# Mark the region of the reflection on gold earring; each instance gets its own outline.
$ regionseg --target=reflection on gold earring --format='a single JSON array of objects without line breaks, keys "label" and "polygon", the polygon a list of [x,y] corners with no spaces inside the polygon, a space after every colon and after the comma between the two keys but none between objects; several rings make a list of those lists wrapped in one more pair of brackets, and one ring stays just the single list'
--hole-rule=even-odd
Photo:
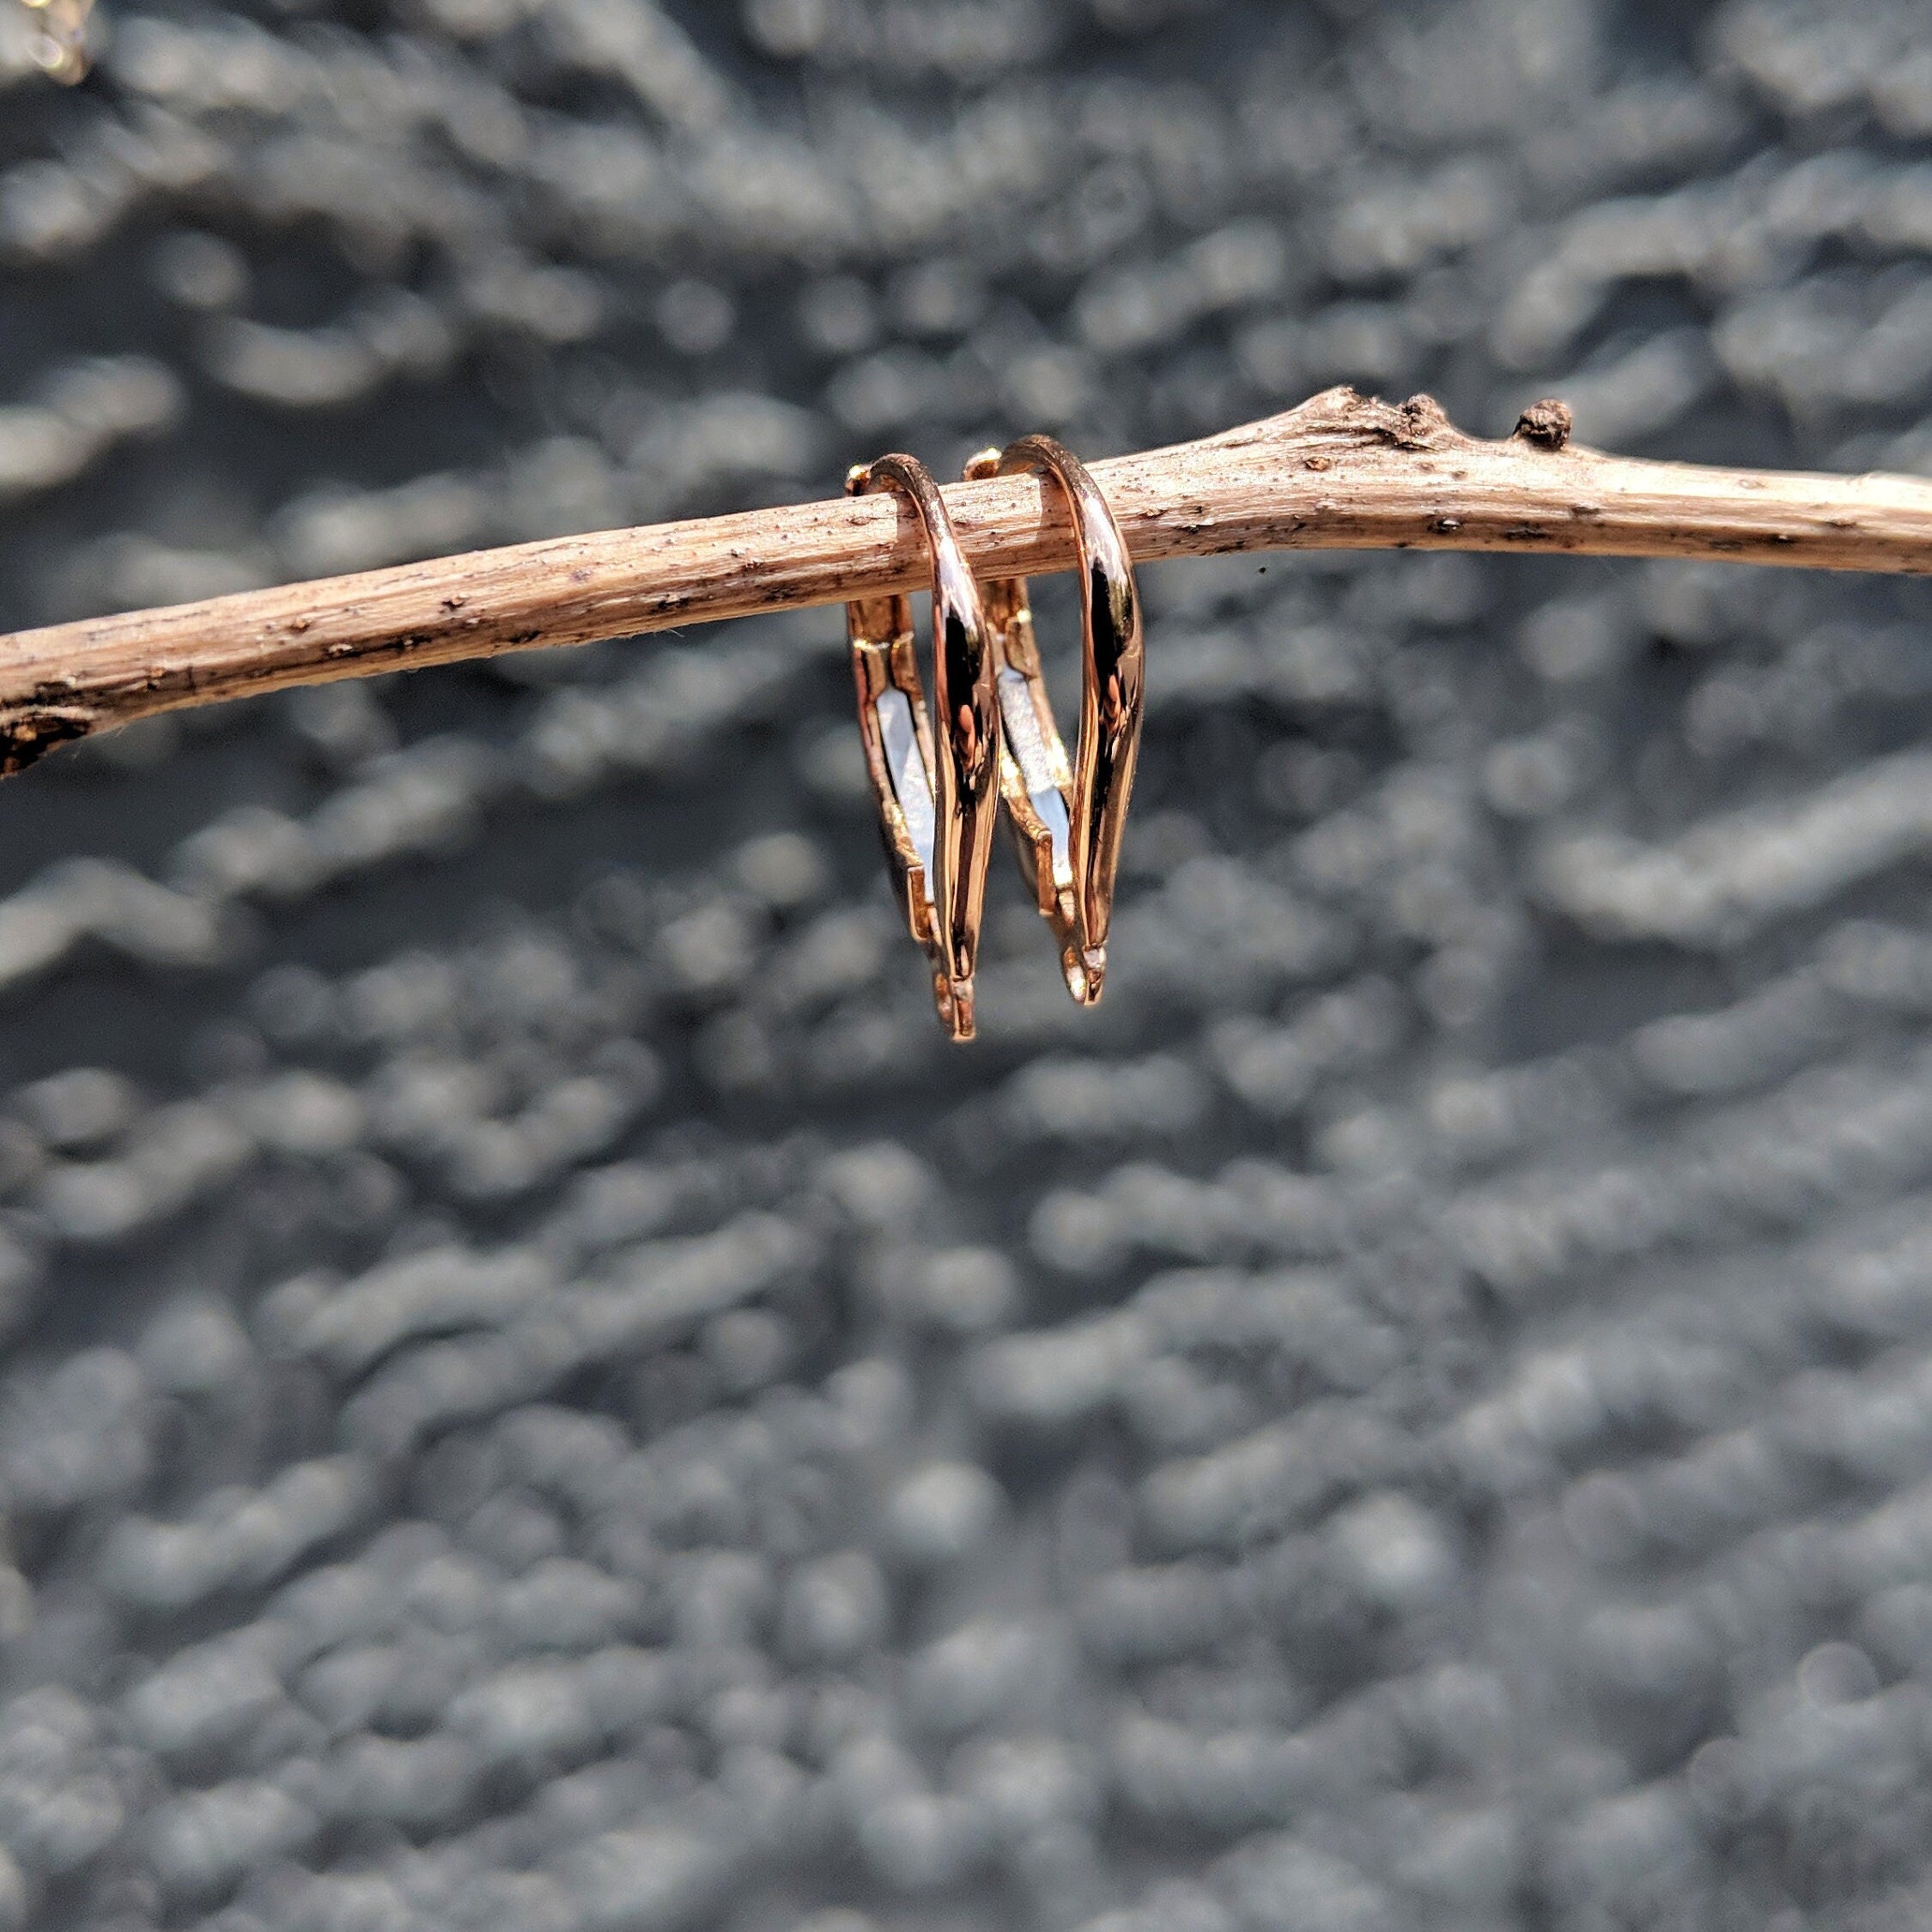
[{"label": "reflection on gold earring", "polygon": [[994,675],[979,592],[931,473],[912,457],[892,453],[848,473],[848,494],[891,489],[910,501],[923,526],[932,561],[934,720],[928,723],[915,659],[910,598],[900,594],[848,602],[848,626],[861,732],[895,884],[913,937],[928,953],[939,1016],[955,1040],[969,1040],[975,1033],[974,984],[986,876],[999,800],[996,785],[999,732]]},{"label": "reflection on gold earring", "polygon": [[1096,1004],[1103,994],[1113,897],[1142,723],[1145,638],[1131,557],[1113,513],[1084,464],[1052,438],[1035,434],[972,458],[965,468],[969,480],[1027,471],[1053,479],[1072,513],[1081,570],[1084,641],[1082,696],[1075,760],[1072,770],[1051,710],[1035,639],[1025,579],[997,580],[985,586],[986,611],[998,667],[998,694],[1003,729],[1000,783],[1025,878],[1060,943],[1063,975],[1072,999],[1083,1005]]}]

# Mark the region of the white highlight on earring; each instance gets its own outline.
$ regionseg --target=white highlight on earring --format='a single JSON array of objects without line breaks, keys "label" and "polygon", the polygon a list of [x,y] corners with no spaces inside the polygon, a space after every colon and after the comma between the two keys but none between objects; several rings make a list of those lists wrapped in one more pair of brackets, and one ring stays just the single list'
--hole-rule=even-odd
[{"label": "white highlight on earring", "polygon": [[879,723],[892,787],[923,867],[927,896],[930,903],[936,827],[935,807],[920,752],[910,702],[904,692],[890,687],[874,697],[874,709]]},{"label": "white highlight on earring", "polygon": [[1072,884],[1070,823],[1065,799],[1054,775],[1052,759],[1042,732],[1024,676],[1004,665],[998,673],[998,693],[1007,745],[1021,774],[1033,807],[1051,835],[1053,879],[1057,888],[1069,888]]}]

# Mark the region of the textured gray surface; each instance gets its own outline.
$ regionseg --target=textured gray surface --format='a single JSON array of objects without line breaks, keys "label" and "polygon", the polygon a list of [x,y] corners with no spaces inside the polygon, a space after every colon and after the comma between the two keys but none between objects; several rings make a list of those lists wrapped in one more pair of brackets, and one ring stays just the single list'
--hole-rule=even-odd
[{"label": "textured gray surface", "polygon": [[[1906,584],[1548,562],[1306,557],[1169,567],[1150,580],[1151,725],[1106,1006],[1078,1013],[1002,860],[974,1051],[946,1047],[889,908],[857,770],[836,613],[332,692],[155,726],[63,758],[0,792],[0,1926],[299,1932],[765,1932],[1000,1927],[1115,1932],[1922,1926],[1932,1914],[1932,817],[1928,592]],[[942,461],[1034,426],[1098,453],[1236,422],[1334,380],[1435,393],[1478,429],[1560,389],[1589,439],[1644,452],[1848,466],[1932,459],[1932,33],[1922,5],[1218,0],[354,0],[246,9],[106,0],[115,37],[96,84],[67,95],[27,76],[0,8],[0,627],[492,541],[815,492],[888,444]]]}]

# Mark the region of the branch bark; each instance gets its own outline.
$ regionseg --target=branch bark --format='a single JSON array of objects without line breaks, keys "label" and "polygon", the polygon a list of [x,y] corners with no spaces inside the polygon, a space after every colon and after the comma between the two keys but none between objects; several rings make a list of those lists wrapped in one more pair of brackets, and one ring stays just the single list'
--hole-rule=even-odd
[{"label": "branch bark", "polygon": [[[300,685],[920,588],[927,569],[917,520],[895,495],[881,494],[634,530],[576,536],[0,637],[0,775],[20,770],[56,745],[163,711]],[[1286,548],[1402,548],[1689,557],[1865,571],[1932,573],[1932,484],[1912,478],[1735,471],[1621,459],[1571,444],[1564,405],[1540,403],[1500,441],[1467,436],[1426,396],[1394,405],[1337,388],[1281,415],[1205,440],[1094,465],[1137,561]],[[1070,526],[1054,494],[1030,476],[948,486],[945,494],[969,560],[987,577],[1060,571],[1074,564]]]}]

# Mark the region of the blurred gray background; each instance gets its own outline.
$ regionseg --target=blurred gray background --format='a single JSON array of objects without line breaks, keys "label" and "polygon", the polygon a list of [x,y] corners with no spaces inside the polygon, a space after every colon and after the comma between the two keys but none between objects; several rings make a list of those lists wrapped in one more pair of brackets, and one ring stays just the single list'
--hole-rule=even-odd
[{"label": "blurred gray background", "polygon": [[[978,1046],[944,1042],[878,865],[835,611],[314,692],[156,723],[63,756],[0,790],[0,1928],[238,1932],[1435,1932],[1922,1927],[1932,1915],[1932,662],[1928,592],[1907,582],[1581,561],[1301,555],[1151,571],[1151,721],[1105,1006],[1078,1012],[1004,854],[993,890]],[[1230,426],[1346,379],[1495,433],[1551,391],[1608,447],[1719,461],[1914,469],[1932,461],[1932,22],[1920,0],[106,0],[101,70],[72,94],[31,72],[22,10],[0,0],[0,629],[489,544],[827,493],[848,461],[901,446],[950,471],[977,444],[1048,427],[1092,456]],[[1041,587],[1064,700],[1075,617],[1063,585]]]}]

